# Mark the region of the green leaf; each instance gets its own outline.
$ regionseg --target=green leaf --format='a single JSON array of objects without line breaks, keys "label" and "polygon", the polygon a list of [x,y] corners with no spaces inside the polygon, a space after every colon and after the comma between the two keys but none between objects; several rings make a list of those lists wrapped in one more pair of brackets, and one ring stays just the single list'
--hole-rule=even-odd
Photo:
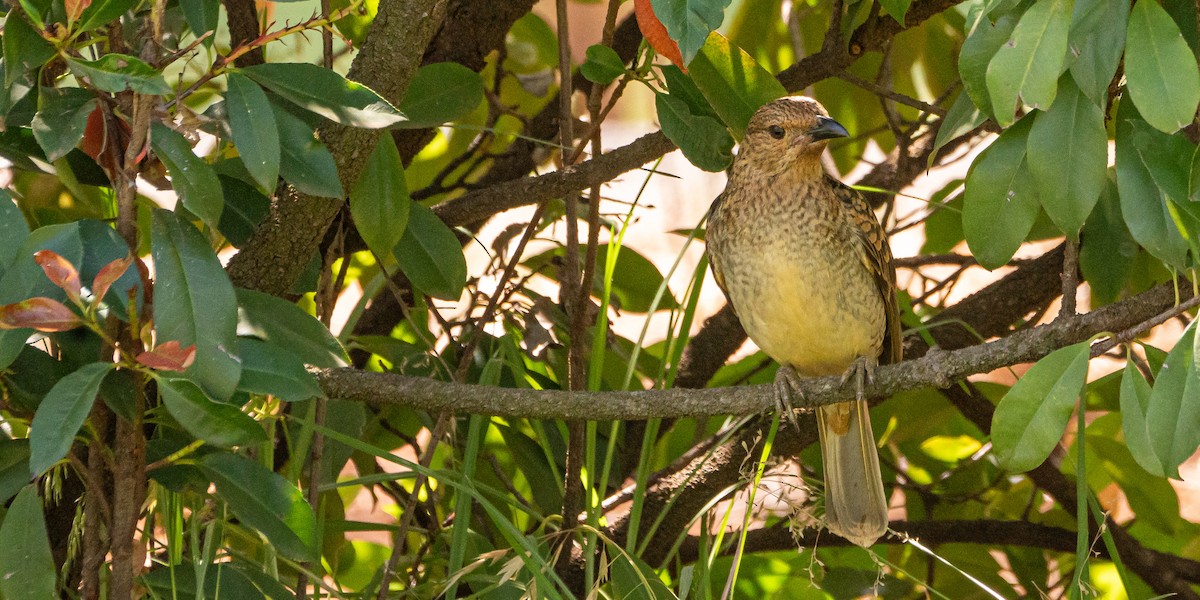
[{"label": "green leaf", "polygon": [[257,226],[269,211],[270,200],[252,185],[236,178],[218,175],[224,200],[224,205],[218,225],[218,229],[232,245],[239,248],[250,238]]},{"label": "green leaf", "polygon": [[1099,18],[1099,25],[1092,30],[1079,45],[1074,40],[1076,32],[1072,31],[1071,47],[1078,49],[1078,56],[1070,68],[1071,75],[1081,90],[1099,106],[1107,105],[1108,88],[1115,74],[1125,47],[1126,29],[1130,7],[1128,2],[1105,2],[1099,3],[1103,8],[1102,14]]},{"label": "green leaf", "polygon": [[223,207],[223,201],[220,183],[215,172],[207,162],[195,154],[187,140],[179,133],[156,121],[151,126],[151,147],[167,168],[172,179],[172,183],[184,206],[208,225],[214,228],[218,225]]},{"label": "green leaf", "polygon": [[[648,312],[653,306],[653,300],[664,283],[664,277],[655,265],[647,258],[630,247],[626,246],[621,248],[617,257],[611,284],[614,298],[614,306],[623,311],[640,312]],[[601,244],[598,249],[596,260],[596,273],[604,273],[609,251],[617,251],[606,244]],[[661,310],[679,306],[668,289],[656,307]],[[603,282],[597,277],[594,293],[598,297],[602,296]]]},{"label": "green leaf", "polygon": [[723,35],[713,32],[689,66],[689,74],[722,121],[731,129],[736,138],[740,139],[755,111],[765,103],[787,95],[786,91],[776,78],[763,68],[748,54],[732,44]]},{"label": "green leaf", "polygon": [[235,405],[210,400],[199,387],[189,381],[175,379],[159,378],[159,390],[165,406],[172,416],[187,432],[209,444],[224,447],[244,446],[266,442],[268,438],[261,425]]},{"label": "green leaf", "polygon": [[[206,32],[216,30],[218,23],[220,3],[207,0],[178,0],[189,28],[195,36],[199,36]],[[211,36],[203,43],[210,48],[216,36]]]},{"label": "green leaf", "polygon": [[238,338],[237,343],[237,351],[243,367],[238,389],[246,392],[273,395],[285,401],[294,402],[324,396],[314,377],[305,369],[304,362],[295,354],[278,345],[248,338]]},{"label": "green leaf", "polygon": [[688,104],[675,95],[656,94],[656,110],[663,133],[678,146],[684,155],[692,164],[701,169],[712,172],[720,172],[731,164],[734,141],[722,123],[709,116],[693,114]]},{"label": "green leaf", "polygon": [[252,581],[248,574],[236,568],[234,563],[206,563],[203,569],[204,582],[202,586],[197,586],[197,569],[194,562],[186,565],[179,564],[172,566],[158,566],[141,577],[139,581],[155,593],[150,597],[207,600],[250,599],[277,600],[265,594]]},{"label": "green leaf", "polygon": [[691,63],[702,46],[706,44],[710,32],[720,27],[724,19],[724,10],[731,0],[652,0],[653,11],[664,26],[672,39],[677,41],[684,63]]},{"label": "green leaf", "polygon": [[1034,120],[1034,115],[1030,115],[1008,129],[978,156],[968,172],[962,217],[964,234],[972,253],[983,267],[994,270],[1007,263],[1028,234],[1037,218],[1040,209],[1038,195],[1026,162],[1027,137]]},{"label": "green leaf", "polygon": [[12,86],[23,73],[39,68],[56,54],[54,47],[38,34],[21,15],[20,11],[10,9],[5,19],[3,33],[4,84],[6,88]]},{"label": "green leaf", "polygon": [[268,63],[245,68],[240,71],[276,94],[304,109],[344,125],[372,129],[388,127],[406,120],[405,116],[371,89],[359,83],[348,80],[331,70],[307,63]]},{"label": "green leaf", "polygon": [[911,4],[911,0],[880,0],[880,4],[886,11],[890,15],[894,17],[899,24],[904,25],[905,16]]},{"label": "green leaf", "polygon": [[971,131],[986,121],[987,117],[974,103],[968,94],[964,93],[959,95],[939,124],[933,150],[928,158],[930,167],[936,158],[938,150],[954,139]]},{"label": "green leaf", "polygon": [[260,339],[279,349],[284,349],[298,356],[304,363],[323,368],[336,368],[348,365],[348,358],[342,346],[323,324],[291,302],[260,292],[237,288],[236,292],[239,308],[238,336],[252,336]]},{"label": "green leaf", "polygon": [[11,599],[50,600],[59,597],[56,592],[56,569],[49,542],[41,501],[35,483],[24,487],[10,505],[0,528],[0,538],[6,542],[0,545],[0,595]]},{"label": "green leaf", "polygon": [[1081,92],[1070,77],[1062,77],[1056,100],[1049,110],[1038,116],[1029,133],[1027,156],[1028,166],[1038,188],[1038,195],[1048,216],[1070,239],[1076,239],[1107,181],[1108,141],[1102,109]]},{"label": "green leaf", "polygon": [[1063,68],[1071,19],[1071,0],[1039,0],[1023,15],[1013,31],[1011,38],[997,50],[986,70],[987,86],[997,121],[1004,128],[1013,123],[1018,101],[1033,108],[1046,108],[1052,104],[1056,95],[1057,81]]},{"label": "green leaf", "polygon": [[1126,444],[1135,461],[1148,472],[1159,477],[1165,477],[1166,469],[1154,450],[1151,434],[1146,419],[1146,414],[1151,394],[1151,387],[1134,366],[1133,361],[1128,361],[1123,373],[1120,391],[1120,408]]},{"label": "green leaf", "polygon": [[85,78],[96,88],[106,92],[115,93],[130,91],[150,95],[163,95],[170,94],[172,90],[159,71],[136,57],[124,54],[110,53],[95,61],[89,61],[67,58],[66,62],[76,77]]},{"label": "green leaf", "polygon": [[351,190],[349,203],[355,226],[370,249],[380,256],[389,255],[399,242],[407,225],[412,202],[407,187],[401,158],[391,135],[381,135],[365,166]]},{"label": "green leaf", "polygon": [[67,455],[77,433],[85,421],[93,405],[104,377],[115,367],[112,363],[93,363],[84,366],[60,380],[49,392],[38,407],[30,426],[30,473],[36,477]]},{"label": "green leaf", "polygon": [[986,75],[988,64],[1009,38],[1017,24],[1019,18],[1015,15],[1007,14],[997,19],[994,25],[986,15],[981,12],[975,25],[963,43],[958,62],[959,70],[965,92],[976,106],[987,115],[992,115],[994,111],[987,86]]},{"label": "green leaf", "polygon": [[[1158,471],[1146,469],[1152,473],[1177,479],[1181,479],[1178,467],[1194,453],[1200,444],[1200,403],[1195,401],[1200,395],[1200,377],[1195,364],[1195,320],[1185,331],[1167,357],[1157,376],[1147,404],[1145,417],[1147,430],[1152,433],[1149,441],[1161,467]],[[1148,466],[1139,460],[1143,467]]]},{"label": "green leaf", "polygon": [[611,47],[600,44],[596,44],[589,47],[586,51],[586,60],[580,69],[585,78],[592,82],[604,85],[608,85],[625,73],[625,63]]},{"label": "green leaf", "polygon": [[1086,381],[1090,348],[1088,343],[1079,343],[1055,351],[1034,364],[1010,390],[999,403],[994,416],[991,435],[997,459],[1002,467],[1012,472],[1024,472],[1039,466],[1049,455],[1061,438]]},{"label": "green leaf", "polygon": [[0,504],[6,503],[28,483],[30,478],[29,460],[30,454],[28,439],[6,439],[0,441]]},{"label": "green leaf", "polygon": [[316,138],[313,129],[296,116],[279,107],[272,105],[281,143],[281,159],[280,170],[282,177],[302,193],[320,197],[341,198],[344,194],[333,157],[324,144]]},{"label": "green leaf", "polygon": [[233,139],[239,154],[248,171],[263,191],[269,194],[274,192],[279,175],[281,155],[279,134],[268,98],[261,88],[240,73],[234,72],[228,74],[228,88],[225,105],[228,116]]},{"label": "green leaf", "polygon": [[19,250],[29,235],[29,228],[24,216],[19,207],[12,200],[11,194],[6,190],[0,188],[0,281],[18,255]]},{"label": "green leaf", "polygon": [[1116,301],[1125,287],[1139,249],[1122,216],[1120,204],[1115,183],[1109,180],[1101,194],[1100,200],[1084,226],[1080,251],[1080,270],[1083,277],[1090,285],[1093,299],[1093,308]]},{"label": "green leaf", "polygon": [[89,114],[95,109],[97,102],[92,94],[80,88],[42,88],[41,93],[41,107],[31,123],[34,136],[46,154],[47,160],[54,161],[72,151],[83,136]]},{"label": "green leaf", "polygon": [[90,31],[105,25],[118,18],[138,4],[137,0],[95,0],[82,12],[74,33]]},{"label": "green leaf", "polygon": [[659,68],[665,80],[670,95],[686,103],[690,112],[694,115],[707,116],[720,121],[720,117],[710,104],[692,78],[682,72],[679,68],[672,65],[664,65]]},{"label": "green leaf", "polygon": [[460,64],[451,62],[443,62],[422,66],[415,74],[399,107],[407,119],[398,124],[398,128],[424,128],[438,126],[465,116],[478,107],[483,98],[483,83],[479,74]]},{"label": "green leaf", "polygon": [[417,203],[412,203],[409,222],[400,242],[395,249],[395,255],[402,270],[417,289],[433,297],[448,300],[458,300],[466,283],[467,269],[462,247],[454,233],[429,209]]},{"label": "green leaf", "polygon": [[267,469],[255,461],[234,454],[222,452],[208,455],[200,459],[196,463],[215,483],[218,495],[242,523],[263,533],[283,556],[296,560],[311,560],[317,556],[317,533],[315,516],[298,489],[281,476]]},{"label": "green leaf", "polygon": [[1125,55],[1125,73],[1130,96],[1145,120],[1152,126],[1163,132],[1172,133],[1192,122],[1200,99],[1200,74],[1195,57],[1170,16],[1155,0],[1139,0],[1130,12]]},{"label": "green leaf", "polygon": [[[1184,268],[1188,247],[1171,213],[1169,195],[1175,187],[1170,167],[1171,157],[1162,154],[1173,154],[1174,138],[1153,128],[1140,117],[1132,102],[1122,101],[1118,109],[1116,123],[1116,173],[1122,216],[1134,239],[1155,257],[1172,266]],[[1187,194],[1186,174],[1183,174],[1183,196]]]},{"label": "green leaf", "polygon": [[176,341],[185,347],[192,344],[197,345],[195,362],[185,373],[186,377],[197,383],[212,397],[223,400],[233,395],[242,368],[237,359],[230,355],[236,335],[237,305],[232,286],[219,261],[202,235],[190,224],[174,213],[156,209],[153,216],[151,253],[157,270],[153,296],[155,313],[154,326],[158,342]]}]

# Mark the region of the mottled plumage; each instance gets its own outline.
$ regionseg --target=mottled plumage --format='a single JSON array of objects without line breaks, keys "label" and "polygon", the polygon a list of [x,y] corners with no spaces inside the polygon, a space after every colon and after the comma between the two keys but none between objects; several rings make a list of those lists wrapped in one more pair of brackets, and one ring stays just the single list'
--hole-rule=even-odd
[{"label": "mottled plumage", "polygon": [[776,382],[781,408],[789,409],[797,375],[809,377],[844,374],[845,380],[855,379],[860,399],[820,408],[818,416],[826,478],[826,520],[830,530],[864,547],[874,543],[887,529],[887,511],[873,435],[861,389],[876,364],[901,360],[901,336],[891,252],[883,229],[863,195],[827,175],[819,159],[828,139],[848,135],[816,101],[792,96],[760,107],[750,122],[724,192],[714,201],[708,217],[707,245],[713,271],[751,339],[782,366]]}]

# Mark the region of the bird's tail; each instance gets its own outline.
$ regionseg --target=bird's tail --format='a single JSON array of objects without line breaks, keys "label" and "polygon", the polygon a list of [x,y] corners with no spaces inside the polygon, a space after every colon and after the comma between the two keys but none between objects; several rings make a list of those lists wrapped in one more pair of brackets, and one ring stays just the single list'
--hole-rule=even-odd
[{"label": "bird's tail", "polygon": [[869,547],[886,532],[888,523],[887,507],[878,460],[878,455],[868,413],[868,406],[865,399],[819,407],[818,412],[818,424],[825,476],[825,500],[827,525],[830,531],[862,547]]}]

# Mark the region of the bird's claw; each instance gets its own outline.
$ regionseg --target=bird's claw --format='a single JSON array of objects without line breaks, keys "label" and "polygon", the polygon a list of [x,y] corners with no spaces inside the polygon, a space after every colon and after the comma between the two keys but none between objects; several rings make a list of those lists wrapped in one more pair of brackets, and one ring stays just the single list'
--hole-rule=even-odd
[{"label": "bird's claw", "polygon": [[841,379],[841,385],[844,385],[853,378],[855,384],[856,400],[860,401],[864,399],[864,392],[865,386],[874,382],[874,375],[875,369],[878,365],[878,359],[869,357],[863,356],[858,358],[854,361],[843,375]]},{"label": "bird's claw", "polygon": [[795,409],[792,402],[792,397],[804,398],[803,390],[800,384],[802,378],[793,368],[787,365],[781,365],[776,374],[774,384],[776,408],[780,415],[798,431],[799,425],[795,415]]}]

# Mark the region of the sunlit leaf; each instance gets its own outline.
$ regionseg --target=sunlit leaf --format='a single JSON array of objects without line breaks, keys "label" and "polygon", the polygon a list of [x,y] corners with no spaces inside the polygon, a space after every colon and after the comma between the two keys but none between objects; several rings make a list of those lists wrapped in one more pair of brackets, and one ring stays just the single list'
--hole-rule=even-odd
[{"label": "sunlit leaf", "polygon": [[94,61],[67,58],[66,62],[77,77],[86,79],[96,88],[106,92],[117,93],[128,91],[151,95],[167,95],[173,90],[167,84],[161,72],[143,61],[133,56],[115,53],[109,53]]},{"label": "sunlit leaf", "polygon": [[1058,81],[1066,54],[1072,4],[1071,0],[1037,0],[1020,19],[1007,43],[999,48],[987,66],[986,81],[995,117],[1001,126],[1006,127],[1013,123],[1019,102],[1034,108],[1048,108],[1055,99]]},{"label": "sunlit leaf", "polygon": [[351,190],[349,203],[355,226],[370,249],[380,256],[389,255],[399,242],[406,228],[412,202],[408,191],[400,155],[391,135],[382,135],[379,139],[365,166]]},{"label": "sunlit leaf", "polygon": [[[1153,433],[1148,438],[1161,469],[1147,471],[1176,479],[1181,479],[1178,467],[1194,453],[1200,444],[1200,374],[1196,368],[1194,342],[1196,326],[1194,320],[1169,353],[1158,374],[1145,409],[1146,430]],[[1152,462],[1140,460],[1138,464],[1154,466]]]},{"label": "sunlit leaf", "polygon": [[186,370],[194,362],[196,350],[195,343],[184,348],[176,341],[172,340],[157,345],[153,350],[140,353],[136,358],[137,362],[152,369],[181,372]]},{"label": "sunlit leaf", "polygon": [[724,18],[724,10],[731,0],[652,0],[653,11],[672,39],[678,43],[683,62],[687,64],[691,63],[701,47],[705,44],[710,32],[720,27]]},{"label": "sunlit leaf", "polygon": [[462,246],[452,231],[429,209],[419,204],[413,203],[410,210],[409,222],[400,242],[395,249],[395,254],[401,268],[416,288],[432,297],[457,301],[465,287],[467,272]]},{"label": "sunlit leaf", "polygon": [[453,62],[443,62],[421,66],[413,77],[399,108],[406,118],[398,127],[405,128],[415,128],[434,127],[463,117],[479,106],[484,94],[483,82],[479,74],[464,66]]},{"label": "sunlit leaf", "polygon": [[1038,188],[1038,196],[1045,211],[1054,222],[1069,238],[1076,239],[1107,181],[1108,143],[1102,110],[1077,88],[1073,80],[1068,76],[1061,79],[1057,98],[1048,111],[1038,116],[1029,133],[1027,153],[1028,166]]},{"label": "sunlit leaf", "polygon": [[1038,194],[1026,161],[1027,138],[1035,116],[1030,114],[1008,129],[978,156],[968,172],[962,218],[965,238],[973,254],[982,266],[989,269],[995,269],[1007,263],[1030,231],[1040,210]]},{"label": "sunlit leaf", "polygon": [[1151,433],[1145,418],[1151,395],[1151,386],[1142,376],[1131,360],[1126,365],[1122,378],[1120,393],[1121,413],[1126,444],[1137,463],[1148,472],[1159,477],[1165,477],[1166,471],[1162,462],[1155,452]]},{"label": "sunlit leaf", "polygon": [[343,125],[373,129],[391,126],[405,120],[405,116],[371,89],[359,83],[348,80],[334,71],[306,63],[266,63],[245,68],[240,71],[271,91],[300,107]]},{"label": "sunlit leaf", "polygon": [[52,250],[46,249],[35,253],[34,260],[43,270],[47,278],[55,285],[64,291],[69,299],[75,302],[79,301],[81,290],[81,283],[79,275],[75,267],[63,257]]},{"label": "sunlit leaf", "polygon": [[738,139],[742,136],[754,112],[769,101],[788,95],[786,91],[776,78],[764,69],[748,54],[732,44],[721,34],[713,32],[694,60],[689,63],[689,73],[696,84],[716,112]]},{"label": "sunlit leaf", "polygon": [[611,47],[600,44],[589,46],[586,52],[586,61],[580,67],[581,73],[590,81],[604,85],[609,84],[625,73],[625,64]]},{"label": "sunlit leaf", "polygon": [[1152,128],[1142,119],[1131,102],[1121,102],[1117,114],[1115,147],[1117,184],[1123,218],[1135,240],[1153,255],[1169,265],[1183,268],[1188,246],[1171,213],[1169,195],[1176,186],[1171,180],[1182,178],[1182,194],[1187,195],[1187,173],[1172,178],[1171,162],[1174,152],[1175,140],[1166,134]]},{"label": "sunlit leaf", "polygon": [[114,260],[102,267],[95,277],[91,286],[91,290],[94,296],[96,302],[101,302],[111,286],[123,276],[133,262],[133,256],[127,256],[127,257]]},{"label": "sunlit leaf", "polygon": [[1172,133],[1192,122],[1200,99],[1200,71],[1194,54],[1180,33],[1173,19],[1155,0],[1138,0],[1130,13],[1126,43],[1125,72],[1129,93],[1146,122],[1162,132]]},{"label": "sunlit leaf", "polygon": [[0,329],[13,329],[28,328],[46,332],[56,332],[67,331],[83,324],[78,316],[60,302],[49,298],[41,297],[34,297],[16,303],[0,306]]},{"label": "sunlit leaf", "polygon": [[1003,468],[1013,472],[1024,472],[1035,468],[1045,460],[1060,440],[1086,382],[1089,354],[1089,343],[1080,343],[1056,350],[1033,365],[1000,401],[994,416],[991,435],[997,459]]}]

